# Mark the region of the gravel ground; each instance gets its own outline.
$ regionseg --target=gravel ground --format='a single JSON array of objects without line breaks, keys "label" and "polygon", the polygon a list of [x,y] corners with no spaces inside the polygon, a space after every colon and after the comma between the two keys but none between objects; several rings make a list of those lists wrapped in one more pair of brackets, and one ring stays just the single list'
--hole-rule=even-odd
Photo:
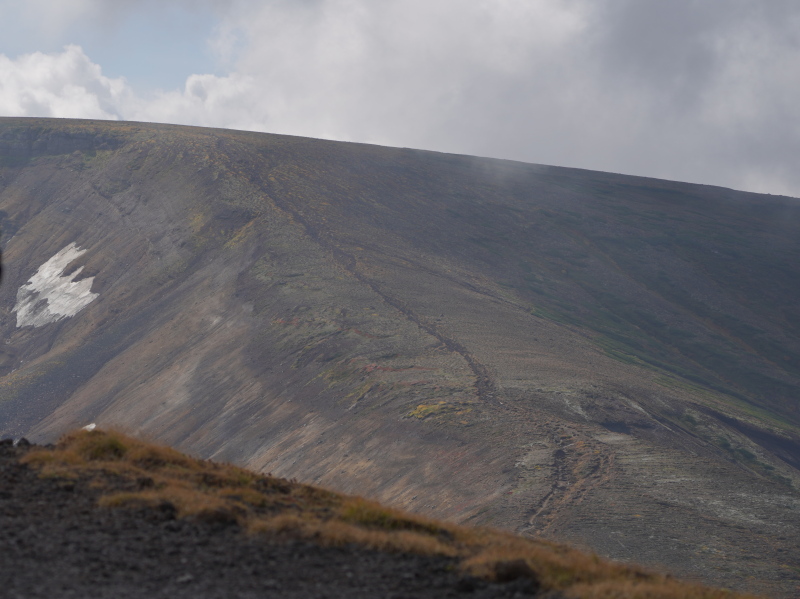
[{"label": "gravel ground", "polygon": [[102,598],[272,598],[415,598],[470,597],[474,598],[538,596],[530,581],[518,579],[505,584],[491,584],[461,575],[448,559],[382,553],[353,547],[327,548],[301,541],[279,542],[245,536],[235,525],[176,520],[170,511],[107,509],[96,506],[98,494],[86,481],[70,481],[39,478],[36,472],[17,461],[29,448],[0,441],[0,597],[17,599]]}]

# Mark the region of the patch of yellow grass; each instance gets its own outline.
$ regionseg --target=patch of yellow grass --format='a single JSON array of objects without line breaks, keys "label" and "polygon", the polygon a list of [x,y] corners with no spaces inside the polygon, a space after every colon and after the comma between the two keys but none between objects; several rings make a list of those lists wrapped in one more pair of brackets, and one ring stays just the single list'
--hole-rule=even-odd
[{"label": "patch of yellow grass", "polygon": [[609,562],[563,545],[525,538],[491,529],[462,527],[409,514],[357,497],[351,497],[274,477],[258,475],[238,467],[194,459],[171,448],[148,444],[116,432],[78,431],[62,438],[55,448],[35,448],[22,459],[40,470],[41,476],[88,479],[94,487],[101,489],[101,507],[174,509],[176,516],[239,524],[248,534],[263,535],[278,540],[303,538],[328,546],[356,544],[373,550],[444,556],[456,559],[465,572],[485,579],[502,581],[521,576],[536,579],[543,590],[557,590],[570,599],[731,599],[746,596],[686,583],[633,566]]},{"label": "patch of yellow grass", "polygon": [[432,404],[420,404],[410,411],[407,416],[420,419],[424,419],[430,416],[441,412],[447,409],[447,402],[443,401]]},{"label": "patch of yellow grass", "polygon": [[404,530],[389,533],[382,530],[368,529],[334,518],[326,520],[305,517],[295,514],[282,514],[269,518],[260,518],[250,523],[248,529],[251,533],[290,538],[302,538],[315,541],[324,546],[338,546],[354,544],[381,551],[429,555],[458,556],[454,548],[427,534]]},{"label": "patch of yellow grass", "polygon": [[366,500],[359,497],[346,497],[340,507],[339,512],[340,516],[343,521],[364,527],[387,531],[411,531],[423,533],[435,536],[453,536],[446,524],[391,508],[386,507],[376,502]]}]

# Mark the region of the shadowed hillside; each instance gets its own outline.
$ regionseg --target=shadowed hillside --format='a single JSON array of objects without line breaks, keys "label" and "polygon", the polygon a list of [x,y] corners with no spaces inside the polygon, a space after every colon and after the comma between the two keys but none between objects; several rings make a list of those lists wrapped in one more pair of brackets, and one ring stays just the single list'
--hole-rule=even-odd
[{"label": "shadowed hillside", "polygon": [[200,455],[372,497],[420,513],[574,542],[616,559],[642,562],[712,583],[790,597],[800,583],[800,554],[796,546],[800,500],[800,397],[800,203],[796,200],[679,183],[434,153],[261,134],[144,124],[2,118],[0,125],[0,203],[5,270],[0,295],[0,431],[46,441],[91,422],[124,427]]}]

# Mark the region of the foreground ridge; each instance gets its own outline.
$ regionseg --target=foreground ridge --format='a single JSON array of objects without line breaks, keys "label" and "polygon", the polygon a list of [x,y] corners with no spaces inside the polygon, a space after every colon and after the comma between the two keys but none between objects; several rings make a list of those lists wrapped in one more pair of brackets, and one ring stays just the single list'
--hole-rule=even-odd
[{"label": "foreground ridge", "polygon": [[[167,447],[150,444],[117,432],[81,431],[68,434],[52,447],[0,444],[0,524],[5,533],[0,543],[11,591],[29,597],[52,596],[54,583],[59,596],[80,596],[81,590],[92,589],[93,596],[217,596],[322,597],[449,596],[494,597],[527,596],[577,598],[732,598],[744,595],[682,582],[638,567],[609,562],[562,545],[483,528],[468,528],[411,515],[370,501],[279,478],[257,474],[234,466],[195,459]],[[52,567],[53,580],[43,581],[39,571],[25,571],[45,558],[50,564],[69,559],[64,568]],[[45,530],[45,546],[53,548],[53,556],[35,554],[38,529]],[[81,565],[79,555],[87,553],[90,563]]]}]

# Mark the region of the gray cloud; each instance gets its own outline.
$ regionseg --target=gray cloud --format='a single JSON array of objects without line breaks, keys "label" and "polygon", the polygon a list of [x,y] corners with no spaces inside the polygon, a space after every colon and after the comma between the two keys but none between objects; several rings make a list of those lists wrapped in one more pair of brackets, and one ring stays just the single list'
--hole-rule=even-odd
[{"label": "gray cloud", "polygon": [[798,99],[800,95],[800,81],[793,66],[800,60],[799,38],[800,8],[796,3],[781,1],[766,3],[743,0],[698,2],[686,0],[664,3],[650,0],[605,3],[597,15],[598,34],[593,42],[597,71],[604,81],[612,81],[638,97],[638,103],[650,112],[640,131],[671,149],[656,162],[657,155],[649,150],[636,159],[637,169],[675,178],[686,178],[766,191],[800,193],[800,180],[790,162],[800,148]]},{"label": "gray cloud", "polygon": [[[98,80],[105,112],[127,118],[240,128],[433,149],[700,182],[800,196],[800,177],[793,159],[800,153],[800,8],[790,1],[718,0],[488,0],[481,2],[402,0],[329,0],[285,1],[233,0],[207,3],[221,18],[211,46],[228,71],[224,76],[199,73],[188,77],[184,88],[145,98],[130,89],[108,93],[110,82]],[[108,13],[95,0],[74,0],[99,19],[124,18],[124,12]],[[0,81],[0,104],[9,93]]]}]

